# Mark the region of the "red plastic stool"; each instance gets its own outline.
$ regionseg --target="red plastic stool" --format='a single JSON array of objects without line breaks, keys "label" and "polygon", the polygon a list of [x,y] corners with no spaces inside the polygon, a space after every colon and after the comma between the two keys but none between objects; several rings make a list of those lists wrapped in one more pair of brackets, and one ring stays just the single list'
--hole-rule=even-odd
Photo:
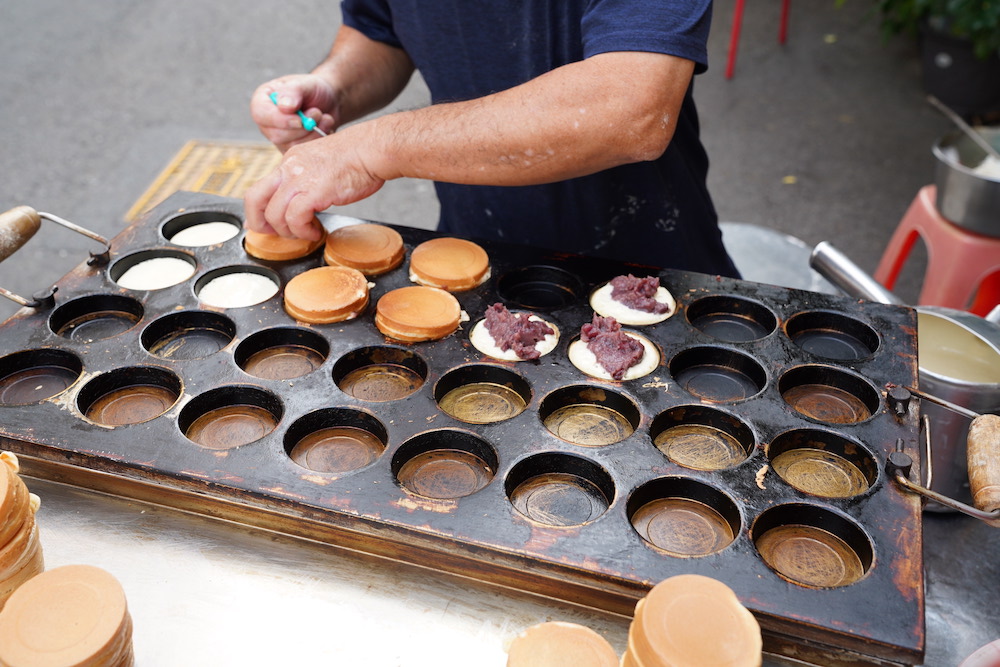
[{"label": "red plastic stool", "polygon": [[1000,301],[1000,239],[975,233],[958,226],[944,218],[936,209],[936,186],[928,185],[921,189],[892,236],[880,261],[874,277],[888,289],[892,289],[918,235],[922,238],[926,246],[928,259],[919,298],[919,305],[932,305],[966,310],[985,317]]},{"label": "red plastic stool", "polygon": [[[727,79],[731,79],[734,71],[743,15],[745,0],[736,0],[733,18],[733,22],[730,39],[725,76]],[[787,29],[790,4],[790,0],[782,0],[781,14],[780,19],[778,40],[781,45],[785,44],[787,36]]]}]

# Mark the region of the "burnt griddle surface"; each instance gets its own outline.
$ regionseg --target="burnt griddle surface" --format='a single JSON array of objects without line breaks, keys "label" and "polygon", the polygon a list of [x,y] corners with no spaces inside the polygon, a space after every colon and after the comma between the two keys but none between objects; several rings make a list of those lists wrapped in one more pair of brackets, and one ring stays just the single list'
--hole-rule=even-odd
[{"label": "burnt griddle surface", "polygon": [[[145,293],[121,289],[109,278],[118,260],[143,250],[174,249],[160,230],[183,214],[243,216],[241,201],[180,192],[114,238],[110,269],[81,265],[58,283],[57,307],[84,297],[128,297],[141,305],[137,324],[119,334],[92,342],[54,334],[48,313],[24,309],[0,326],[0,362],[22,353],[66,354],[81,360],[82,376],[64,392],[34,405],[0,406],[0,444],[26,458],[26,469],[57,479],[338,544],[624,614],[656,582],[679,573],[700,573],[726,582],[762,623],[769,650],[832,664],[915,664],[922,659],[924,638],[920,502],[891,484],[881,469],[887,454],[900,445],[919,462],[916,415],[894,416],[884,400],[886,383],[916,383],[916,320],[912,310],[722,278],[559,255],[526,247],[483,244],[491,256],[492,278],[480,288],[456,295],[471,321],[442,341],[405,345],[387,339],[373,326],[374,304],[386,291],[409,284],[407,264],[375,280],[368,310],[350,323],[300,326],[283,312],[280,293],[259,305],[232,310],[201,305],[193,289],[211,271],[237,265],[273,271],[283,284],[302,271],[322,265],[322,251],[292,263],[259,262],[244,254],[241,237],[206,248],[179,248],[196,262],[195,276],[179,285]],[[620,383],[591,379],[570,364],[565,350],[591,315],[589,292],[618,274],[656,274],[679,302],[679,312],[661,324],[625,328],[646,336],[660,349],[661,365],[645,378]],[[826,515],[858,526],[872,547],[870,568],[859,581],[839,588],[813,588],[788,581],[764,564],[753,541],[755,521],[774,507],[798,516]],[[647,483],[664,477],[711,487],[735,507],[735,540],[716,554],[685,558],[672,556],[644,542],[629,523],[630,497]],[[870,490],[850,498],[825,498],[800,492],[777,476],[768,461],[767,447],[778,436],[798,428],[827,432],[861,445],[875,459]],[[602,515],[579,526],[550,526],[524,518],[508,498],[511,474],[546,459],[602,470],[608,504]],[[456,500],[435,500],[409,492],[397,482],[396,454],[416,440],[443,436],[471,439],[486,443],[495,456],[492,481],[476,493]],[[716,471],[696,471],[670,462],[651,442],[656,417],[680,406],[707,406],[737,417],[753,435],[748,458],[734,468]],[[286,432],[301,419],[332,408],[359,411],[384,427],[385,451],[369,466],[341,475],[317,473],[298,466],[286,452]],[[481,355],[467,340],[472,324],[503,297],[552,300],[536,312],[561,330],[558,349],[536,362],[502,363]],[[455,369],[482,365],[514,371],[531,387],[525,411],[510,419],[485,426],[458,421],[439,409],[434,394],[440,380]],[[618,397],[636,409],[635,433],[619,442],[597,448],[560,441],[541,424],[544,399],[571,386]],[[179,399],[166,413],[142,423],[112,427],[87,421],[79,407],[93,378],[122,369],[156,378],[165,373],[179,379]],[[858,424],[828,425],[806,418],[784,403],[778,385],[789,370],[803,366],[862,378],[875,389],[874,415]],[[225,386],[232,396],[255,395],[275,415],[276,429],[256,442],[224,451],[201,447],[184,437],[184,407]],[[338,361],[363,348],[382,347],[417,356],[426,367],[426,381],[408,398],[384,402],[362,401],[341,391],[334,380]],[[289,380],[262,380],[241,370],[234,357],[241,341],[280,326],[318,332],[324,360],[314,372]],[[706,402],[682,389],[670,371],[673,359],[756,361],[746,374],[763,388],[748,399]],[[219,313],[235,325],[213,324],[203,359],[160,358],[143,347],[142,336],[164,316],[197,311]],[[824,323],[842,319],[876,333],[876,349],[859,360],[839,361],[814,356],[791,341],[811,319]],[[725,322],[741,302],[773,314],[773,330],[755,341],[726,343],[692,326],[687,311]],[[408,251],[434,233],[399,227]],[[527,277],[540,281],[542,297],[523,286],[525,267],[540,267]],[[547,283],[561,283],[566,290],[553,296]]]}]

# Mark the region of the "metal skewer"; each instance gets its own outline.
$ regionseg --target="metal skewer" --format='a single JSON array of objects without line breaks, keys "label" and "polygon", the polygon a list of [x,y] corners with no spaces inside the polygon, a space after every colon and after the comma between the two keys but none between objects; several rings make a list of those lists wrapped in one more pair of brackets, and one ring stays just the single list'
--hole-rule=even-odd
[{"label": "metal skewer", "polygon": [[905,387],[907,391],[921,399],[934,403],[967,417],[973,419],[980,416],[980,414],[969,409],[927,393],[921,391],[911,387]]}]

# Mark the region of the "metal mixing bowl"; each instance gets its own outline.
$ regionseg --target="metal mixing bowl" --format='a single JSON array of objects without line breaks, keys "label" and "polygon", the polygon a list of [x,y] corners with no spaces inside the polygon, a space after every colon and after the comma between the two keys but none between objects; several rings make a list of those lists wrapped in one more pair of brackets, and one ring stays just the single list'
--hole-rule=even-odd
[{"label": "metal mixing bowl", "polygon": [[[988,176],[974,171],[987,156],[986,152],[965,134],[957,131],[941,138],[932,149],[936,160],[935,178],[937,187],[936,206],[944,217],[957,225],[983,235],[1000,238],[1000,176]],[[990,144],[1000,150],[1000,128],[979,128],[979,132]]]}]

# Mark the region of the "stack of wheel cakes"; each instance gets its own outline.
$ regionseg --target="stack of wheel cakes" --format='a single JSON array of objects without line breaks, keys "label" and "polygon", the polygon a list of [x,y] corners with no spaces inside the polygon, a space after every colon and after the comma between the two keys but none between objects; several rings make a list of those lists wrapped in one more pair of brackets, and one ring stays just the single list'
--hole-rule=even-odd
[{"label": "stack of wheel cakes", "polygon": [[30,493],[18,474],[19,466],[16,458],[12,453],[4,452],[0,454],[0,610],[17,588],[44,570],[43,556],[35,516],[39,503],[37,497]]},{"label": "stack of wheel cakes", "polygon": [[0,455],[0,667],[128,667],[134,663],[132,643],[132,621],[128,612],[123,589],[114,577],[100,568],[87,565],[72,565],[45,571],[35,514],[40,505],[39,499],[29,491],[18,475],[19,467],[16,455],[3,451]]},{"label": "stack of wheel cakes", "polygon": [[687,574],[671,577],[659,583],[637,604],[628,637],[628,647],[621,660],[621,667],[758,667],[762,664],[762,639],[759,625],[753,615],[744,607],[731,589],[716,579],[700,575]]},{"label": "stack of wheel cakes", "polygon": [[509,647],[506,667],[618,667],[619,659],[613,648],[605,638],[590,628],[574,623],[559,621],[549,621],[529,627],[514,639]]},{"label": "stack of wheel cakes", "polygon": [[657,584],[637,604],[629,630],[627,649],[620,659],[606,639],[592,629],[578,624],[560,621],[549,621],[529,627],[513,640],[508,650],[507,667],[759,667],[762,663],[762,639],[759,624],[728,586],[716,579],[700,575],[687,574],[671,577]]},{"label": "stack of wheel cakes", "polygon": [[129,667],[134,664],[132,637],[132,622],[122,587],[114,577],[102,569],[88,565],[68,565],[41,573],[24,584],[13,594],[0,614],[0,667]]}]

